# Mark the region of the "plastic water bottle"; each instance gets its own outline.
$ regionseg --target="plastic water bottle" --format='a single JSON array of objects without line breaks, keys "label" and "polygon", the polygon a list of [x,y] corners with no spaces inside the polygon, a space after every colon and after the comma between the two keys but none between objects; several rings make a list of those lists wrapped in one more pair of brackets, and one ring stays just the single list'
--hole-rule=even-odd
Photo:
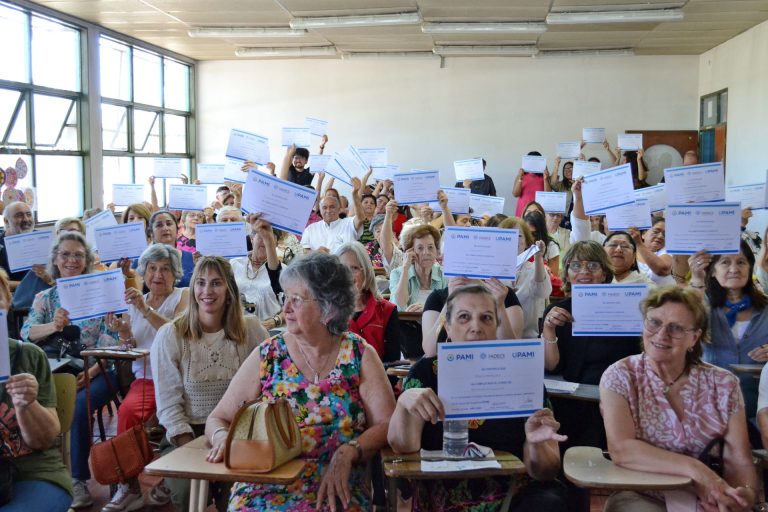
[{"label": "plastic water bottle", "polygon": [[458,457],[463,456],[468,443],[468,422],[465,420],[445,420],[443,426],[443,450],[445,454]]}]

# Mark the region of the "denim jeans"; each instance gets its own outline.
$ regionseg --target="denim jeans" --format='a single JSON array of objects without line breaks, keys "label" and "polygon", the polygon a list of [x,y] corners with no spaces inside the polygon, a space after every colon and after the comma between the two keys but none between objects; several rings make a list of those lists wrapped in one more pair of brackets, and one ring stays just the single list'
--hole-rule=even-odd
[{"label": "denim jeans", "polygon": [[72,502],[72,498],[66,490],[51,482],[39,480],[23,480],[14,483],[13,488],[13,497],[11,501],[5,505],[0,507],[0,512],[67,512]]}]

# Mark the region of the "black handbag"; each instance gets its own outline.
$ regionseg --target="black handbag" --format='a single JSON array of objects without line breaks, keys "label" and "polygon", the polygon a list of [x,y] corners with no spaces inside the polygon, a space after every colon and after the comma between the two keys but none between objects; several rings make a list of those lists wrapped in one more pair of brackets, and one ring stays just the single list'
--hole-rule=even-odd
[{"label": "black handbag", "polygon": [[724,438],[716,438],[709,442],[697,459],[702,462],[719,476],[722,477],[724,472],[723,452],[724,446]]}]

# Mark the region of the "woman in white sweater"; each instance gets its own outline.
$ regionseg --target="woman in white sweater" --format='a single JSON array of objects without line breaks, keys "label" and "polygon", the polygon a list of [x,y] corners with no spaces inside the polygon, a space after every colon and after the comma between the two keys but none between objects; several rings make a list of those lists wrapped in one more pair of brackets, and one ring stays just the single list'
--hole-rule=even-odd
[{"label": "woman in white sweater", "polygon": [[[159,422],[166,428],[166,437],[161,447],[162,454],[185,444],[204,433],[206,419],[222,397],[235,373],[254,348],[269,336],[257,317],[243,317],[239,293],[230,264],[222,257],[203,257],[196,265],[191,282],[193,292],[189,308],[174,321],[160,328],[151,349],[151,358]],[[172,500],[178,509],[188,510],[190,481],[166,479],[166,485],[170,488]],[[224,503],[228,497],[228,487],[225,493],[218,502]],[[212,495],[217,496],[221,490],[214,487]]]}]

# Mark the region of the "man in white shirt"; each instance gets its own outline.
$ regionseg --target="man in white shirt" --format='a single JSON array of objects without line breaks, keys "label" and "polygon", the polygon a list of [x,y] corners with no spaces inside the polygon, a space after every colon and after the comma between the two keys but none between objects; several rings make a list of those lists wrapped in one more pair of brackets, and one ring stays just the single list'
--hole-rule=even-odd
[{"label": "man in white shirt", "polygon": [[[307,252],[316,250],[333,253],[336,248],[345,243],[358,240],[362,236],[364,216],[360,215],[344,218],[339,218],[341,206],[337,198],[332,195],[325,195],[320,204],[321,215],[323,219],[306,227],[302,235],[301,243]],[[360,179],[355,177],[352,181],[352,193],[355,212],[362,212],[362,206],[360,194],[361,184]]]}]

